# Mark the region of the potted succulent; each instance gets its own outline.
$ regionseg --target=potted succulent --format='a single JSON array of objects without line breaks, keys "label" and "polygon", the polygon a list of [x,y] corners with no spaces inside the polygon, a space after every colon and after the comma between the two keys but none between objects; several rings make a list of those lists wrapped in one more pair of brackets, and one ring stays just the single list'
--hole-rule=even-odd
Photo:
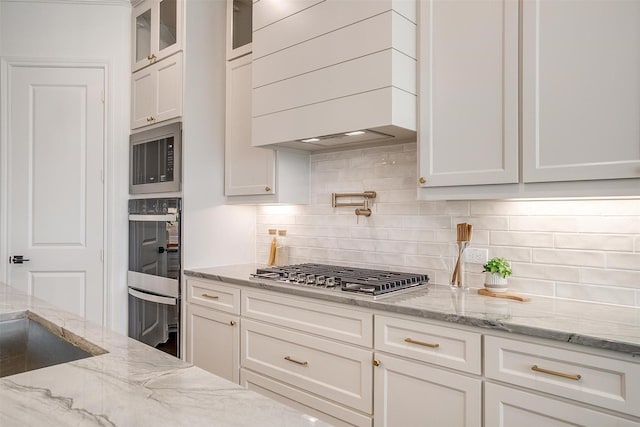
[{"label": "potted succulent", "polygon": [[509,262],[500,257],[494,257],[483,265],[483,272],[486,272],[485,279],[485,288],[490,291],[495,292],[504,292],[508,290],[507,277],[511,275],[512,271]]}]

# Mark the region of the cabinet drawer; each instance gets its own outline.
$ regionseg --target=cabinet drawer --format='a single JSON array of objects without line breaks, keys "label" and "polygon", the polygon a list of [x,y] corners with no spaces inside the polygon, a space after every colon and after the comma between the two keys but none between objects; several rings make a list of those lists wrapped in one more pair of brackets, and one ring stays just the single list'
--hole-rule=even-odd
[{"label": "cabinet drawer", "polygon": [[541,396],[490,383],[485,383],[485,425],[493,427],[533,426],[574,427],[578,426],[591,427],[637,427],[639,423],[584,407],[570,404],[551,398]]},{"label": "cabinet drawer", "polygon": [[241,363],[243,368],[247,368],[279,380],[322,397],[370,414],[372,410],[372,352],[335,342],[249,320],[243,319],[241,327],[242,344],[241,349]]},{"label": "cabinet drawer", "polygon": [[303,300],[284,297],[276,294],[245,291],[243,295],[242,315],[309,333],[315,334],[349,343],[368,347],[372,347],[373,337],[373,314],[324,304],[320,304]]},{"label": "cabinet drawer", "polygon": [[240,314],[240,290],[217,282],[208,281],[193,279],[187,279],[187,299],[188,303],[201,305],[234,314]]},{"label": "cabinet drawer", "polygon": [[479,375],[481,371],[481,334],[446,327],[442,327],[426,323],[377,315],[375,331],[375,349],[422,361]]},{"label": "cabinet drawer", "polygon": [[640,381],[640,364],[568,350],[490,336],[485,336],[485,373],[487,377],[549,393],[633,415],[640,416],[640,389],[637,385]]},{"label": "cabinet drawer", "polygon": [[372,423],[372,418],[329,401],[317,397],[313,395],[275,380],[242,368],[240,377],[242,385],[250,389],[294,408],[306,414],[310,415],[337,427],[371,427]]}]

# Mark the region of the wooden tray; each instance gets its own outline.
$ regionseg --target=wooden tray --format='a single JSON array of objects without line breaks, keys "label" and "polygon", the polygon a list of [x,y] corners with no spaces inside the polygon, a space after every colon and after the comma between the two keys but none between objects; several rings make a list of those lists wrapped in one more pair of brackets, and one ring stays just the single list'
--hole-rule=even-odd
[{"label": "wooden tray", "polygon": [[491,297],[511,299],[519,301],[525,302],[530,300],[530,298],[520,295],[509,292],[493,292],[483,288],[478,289],[478,294]]}]

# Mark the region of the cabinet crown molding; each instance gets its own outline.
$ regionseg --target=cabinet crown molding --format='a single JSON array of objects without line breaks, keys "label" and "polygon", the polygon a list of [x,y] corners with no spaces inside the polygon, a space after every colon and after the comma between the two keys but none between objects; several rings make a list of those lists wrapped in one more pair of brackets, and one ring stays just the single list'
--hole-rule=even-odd
[{"label": "cabinet crown molding", "polygon": [[0,0],[4,2],[27,3],[40,3],[63,4],[93,5],[121,6],[131,7],[132,4],[140,1],[138,0]]}]

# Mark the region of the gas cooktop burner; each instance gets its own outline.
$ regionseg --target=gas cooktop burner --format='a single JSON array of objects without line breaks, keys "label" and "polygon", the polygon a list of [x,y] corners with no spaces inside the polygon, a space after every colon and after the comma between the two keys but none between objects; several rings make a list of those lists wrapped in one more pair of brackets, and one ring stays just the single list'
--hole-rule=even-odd
[{"label": "gas cooktop burner", "polygon": [[401,290],[427,284],[429,280],[428,276],[424,274],[405,273],[318,264],[309,263],[279,267],[258,268],[256,274],[252,274],[252,277],[280,282],[314,287],[339,289],[343,291],[352,292],[376,296],[382,295]]}]

